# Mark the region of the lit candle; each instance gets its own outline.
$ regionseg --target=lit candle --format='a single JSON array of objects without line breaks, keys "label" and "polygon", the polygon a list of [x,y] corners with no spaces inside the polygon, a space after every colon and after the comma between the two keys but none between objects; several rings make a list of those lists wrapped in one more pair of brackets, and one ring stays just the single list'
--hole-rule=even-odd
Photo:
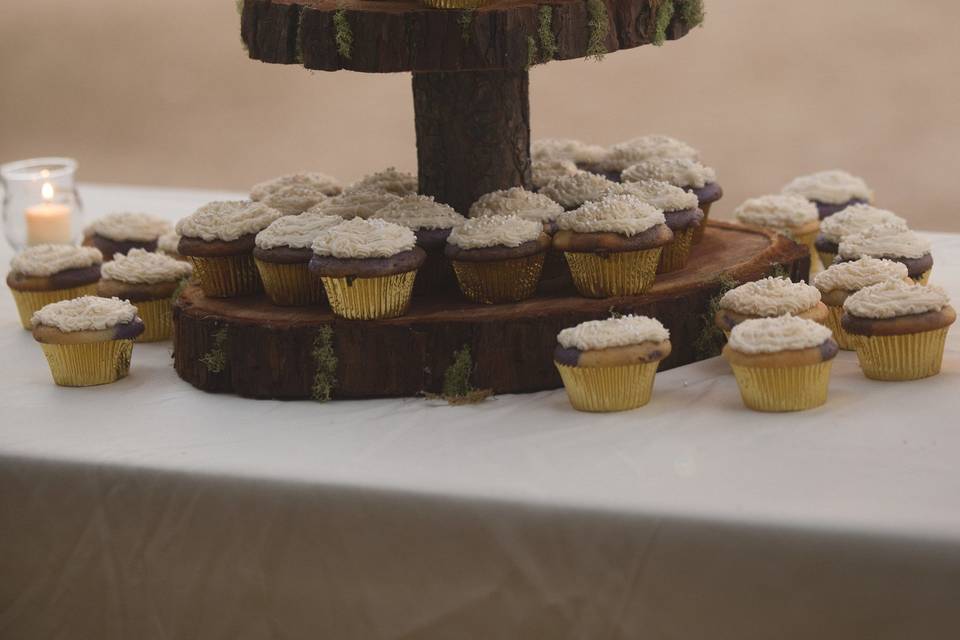
[{"label": "lit candle", "polygon": [[31,246],[41,244],[69,244],[73,241],[71,226],[71,208],[63,204],[53,202],[54,190],[51,182],[44,182],[41,191],[43,202],[27,208],[25,212],[27,231],[27,244]]}]

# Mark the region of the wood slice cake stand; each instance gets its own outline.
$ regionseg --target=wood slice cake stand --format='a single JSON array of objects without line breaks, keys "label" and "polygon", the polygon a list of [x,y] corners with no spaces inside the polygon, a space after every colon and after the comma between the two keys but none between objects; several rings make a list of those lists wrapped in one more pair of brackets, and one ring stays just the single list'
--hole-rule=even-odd
[{"label": "wood slice cake stand", "polygon": [[264,296],[228,299],[206,298],[198,286],[189,286],[175,304],[175,369],[182,378],[202,390],[260,398],[311,398],[317,371],[316,345],[325,327],[333,328],[328,340],[337,359],[333,397],[341,398],[412,396],[425,392],[440,392],[444,374],[460,348],[469,346],[475,366],[473,385],[500,393],[530,392],[561,387],[561,381],[551,360],[558,331],[583,321],[609,317],[611,312],[643,314],[659,318],[670,331],[674,352],[661,365],[661,370],[689,363],[704,357],[695,347],[706,326],[711,299],[719,293],[723,276],[739,281],[753,280],[778,270],[777,264],[796,281],[809,270],[808,250],[780,235],[722,223],[710,223],[704,241],[694,248],[693,259],[686,269],[659,277],[648,295],[602,299],[580,298],[573,291],[541,296],[515,304],[485,306],[467,302],[455,292],[444,297],[414,297],[409,313],[400,318],[377,321],[352,321],[335,318],[326,307],[292,308],[273,306]]}]

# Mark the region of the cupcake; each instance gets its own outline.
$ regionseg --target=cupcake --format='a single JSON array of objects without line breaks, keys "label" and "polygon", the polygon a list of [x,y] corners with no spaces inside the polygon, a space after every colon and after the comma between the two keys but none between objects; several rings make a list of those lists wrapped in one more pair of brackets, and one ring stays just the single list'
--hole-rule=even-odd
[{"label": "cupcake", "polygon": [[105,260],[111,260],[115,254],[125,254],[133,248],[138,248],[155,251],[160,236],[172,230],[172,224],[164,219],[144,213],[121,212],[109,214],[97,219],[84,230],[84,245],[95,247],[100,250]]},{"label": "cupcake", "polygon": [[688,144],[675,138],[663,135],[653,134],[638,137],[612,146],[608,149],[595,169],[613,181],[621,181],[621,173],[631,166],[644,161],[673,158],[697,161],[699,157],[699,152]]},{"label": "cupcake", "polygon": [[907,265],[909,277],[922,284],[928,283],[933,264],[930,242],[911,231],[905,231],[900,224],[888,223],[874,226],[860,233],[844,236],[838,246],[837,262],[856,260],[865,256],[890,259]]},{"label": "cupcake", "polygon": [[947,331],[956,319],[956,312],[949,304],[949,297],[940,287],[912,284],[899,280],[889,280],[863,289],[846,298],[841,323],[843,328],[852,338],[862,370],[868,378],[880,380],[913,380],[935,375],[940,372]]},{"label": "cupcake", "polygon": [[697,195],[699,207],[704,215],[703,223],[694,232],[694,243],[699,243],[702,239],[712,203],[720,199],[724,193],[716,180],[716,171],[690,158],[664,157],[651,159],[632,165],[623,171],[621,178],[622,182],[636,182],[648,180],[655,180],[667,182]]},{"label": "cupcake", "polygon": [[103,298],[117,298],[134,303],[145,328],[139,340],[143,342],[153,342],[169,339],[172,332],[172,297],[184,280],[190,276],[193,268],[190,264],[159,253],[148,252],[142,249],[132,249],[125,255],[117,255],[114,260],[103,265],[96,293]]},{"label": "cupcake", "polygon": [[200,207],[197,211],[177,223],[176,230],[182,237],[178,245],[179,253],[189,258],[205,294],[212,297],[231,297],[254,294],[263,287],[253,257],[256,235],[283,214],[259,202],[241,201],[216,201]]},{"label": "cupcake", "polygon": [[839,350],[828,328],[810,320],[788,315],[778,317],[750,319],[735,326],[722,353],[730,365],[737,381],[744,404],[750,409],[769,412],[801,411],[821,406],[826,402],[831,365]]},{"label": "cupcake", "polygon": [[572,162],[580,169],[594,166],[602,160],[606,154],[606,150],[602,146],[585,143],[574,139],[548,138],[533,141],[531,145],[531,157],[533,161],[544,161],[567,160]]},{"label": "cupcake", "polygon": [[819,228],[819,219],[816,207],[805,198],[794,195],[767,195],[749,199],[734,210],[734,214],[739,223],[774,230],[788,236],[796,242],[808,247],[811,257],[811,271],[819,270],[814,261],[817,255],[814,245]]},{"label": "cupcake", "polygon": [[873,199],[873,192],[862,179],[840,170],[828,170],[798,177],[783,187],[782,193],[802,196],[815,204],[821,219],[826,218],[854,204],[869,204]]},{"label": "cupcake", "polygon": [[256,184],[251,188],[250,199],[255,202],[263,200],[268,196],[287,187],[294,186],[307,187],[315,191],[319,191],[329,197],[336,196],[342,192],[342,187],[338,180],[328,175],[316,172],[300,172],[282,176]]},{"label": "cupcake", "polygon": [[43,244],[27,248],[11,260],[11,269],[7,276],[7,284],[13,294],[22,325],[26,330],[31,328],[31,318],[36,311],[50,303],[96,293],[96,284],[100,277],[102,258],[100,250],[93,247]]},{"label": "cupcake", "polygon": [[390,204],[396,202],[400,199],[397,195],[384,191],[366,190],[356,190],[333,197],[319,203],[307,210],[307,213],[338,216],[345,219],[360,218],[371,218],[380,210]]},{"label": "cupcake", "polygon": [[113,298],[83,296],[46,305],[32,316],[32,330],[35,340],[40,343],[56,384],[63,386],[89,386],[110,383],[128,375],[134,339],[144,332],[144,324],[137,314],[137,308],[128,302]]},{"label": "cupcake", "polygon": [[456,279],[451,265],[444,252],[447,239],[453,228],[462,224],[466,219],[448,205],[436,202],[432,196],[414,195],[407,195],[389,204],[374,214],[374,218],[383,220],[409,228],[415,233],[417,246],[425,252],[426,258],[419,270],[414,285],[414,294],[434,293],[456,289]]},{"label": "cupcake", "polygon": [[298,215],[280,217],[255,236],[254,260],[266,293],[273,304],[280,306],[305,306],[321,304],[323,298],[323,286],[310,272],[308,266],[313,255],[312,244],[320,232],[343,222],[342,218],[320,214],[303,213]]},{"label": "cupcake", "polygon": [[533,160],[531,164],[531,170],[532,178],[531,182],[533,192],[538,191],[557,178],[571,176],[577,173],[579,170],[573,161],[565,159],[556,159],[552,160]]},{"label": "cupcake", "polygon": [[662,211],[631,195],[611,195],[597,202],[588,203],[576,210],[562,214],[557,220],[559,228],[553,239],[554,248],[564,252],[576,287],[582,296],[598,298],[641,294],[646,291],[653,283],[663,247],[673,241],[674,237],[666,222]]},{"label": "cupcake", "polygon": [[828,265],[832,264],[838,252],[840,241],[846,236],[861,233],[875,226],[887,224],[892,225],[902,231],[908,230],[906,221],[892,212],[874,207],[866,204],[857,204],[848,207],[823,219],[820,225],[820,231],[815,242],[815,247],[823,264]]},{"label": "cupcake", "polygon": [[506,215],[471,218],[451,232],[445,252],[452,263],[461,291],[471,301],[486,304],[494,304],[519,301],[532,296],[541,275],[545,253],[550,245],[550,236],[544,232],[541,223],[511,215]]},{"label": "cupcake", "polygon": [[821,293],[821,300],[828,308],[829,314],[826,324],[833,332],[834,338],[841,349],[853,350],[852,340],[843,329],[841,323],[844,302],[850,295],[863,288],[890,280],[909,280],[906,266],[898,262],[868,257],[864,257],[854,261],[831,265],[813,279],[813,284]]},{"label": "cupcake", "polygon": [[418,190],[418,176],[405,172],[401,172],[392,167],[382,171],[365,176],[360,180],[352,184],[347,188],[346,193],[351,193],[359,191],[372,191],[401,196],[416,195]]},{"label": "cupcake", "polygon": [[719,310],[715,318],[716,324],[728,335],[737,324],[750,319],[791,315],[825,324],[829,315],[829,311],[822,301],[820,291],[814,287],[802,282],[794,282],[784,277],[769,277],[743,284],[725,293],[719,301]]},{"label": "cupcake", "polygon": [[293,184],[278,189],[268,194],[259,201],[265,205],[279,211],[284,215],[296,215],[302,213],[321,202],[325,201],[328,197],[322,190],[309,184],[301,185]]},{"label": "cupcake", "polygon": [[573,175],[557,177],[538,192],[563,206],[565,210],[570,211],[579,207],[585,203],[598,200],[617,192],[618,185],[602,176],[597,174],[585,171],[581,171]]},{"label": "cupcake", "polygon": [[178,248],[180,237],[174,229],[158,237],[157,244],[157,251],[175,259],[188,262],[187,258],[179,253]]},{"label": "cupcake", "polygon": [[622,193],[635,196],[663,212],[666,224],[674,234],[674,240],[663,247],[657,273],[667,273],[684,268],[688,261],[695,231],[703,221],[703,215],[698,206],[698,200],[695,194],[664,182],[656,181],[642,181],[622,184]]},{"label": "cupcake", "polygon": [[313,254],[308,269],[321,279],[333,312],[343,318],[364,320],[397,317],[403,315],[408,307],[417,270],[425,261],[425,252],[416,245],[416,235],[409,228],[381,220],[366,220],[358,218],[346,221],[320,231],[312,244]]},{"label": "cupcake", "polygon": [[563,330],[558,335],[558,345],[554,353],[554,363],[560,374],[572,406],[579,411],[606,412],[633,409],[647,404],[651,397],[655,373],[660,362],[670,354],[671,348],[668,330],[656,319],[643,316],[626,315],[621,317],[586,322]]}]

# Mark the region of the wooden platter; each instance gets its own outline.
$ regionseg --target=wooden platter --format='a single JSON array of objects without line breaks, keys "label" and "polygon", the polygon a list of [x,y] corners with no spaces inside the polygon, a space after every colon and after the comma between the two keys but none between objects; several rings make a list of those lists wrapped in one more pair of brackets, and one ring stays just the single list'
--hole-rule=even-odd
[{"label": "wooden platter", "polygon": [[229,299],[206,298],[197,286],[188,286],[174,304],[174,365],[179,376],[201,390],[232,393],[255,398],[312,398],[318,369],[317,348],[325,329],[336,358],[334,398],[410,396],[440,391],[444,374],[459,349],[468,346],[475,365],[473,385],[500,393],[522,393],[557,388],[562,384],[551,360],[558,331],[586,320],[609,317],[611,312],[644,314],[658,318],[670,329],[674,350],[661,365],[661,370],[700,360],[696,345],[705,328],[707,311],[725,279],[752,281],[780,269],[798,281],[809,271],[809,251],[781,235],[724,223],[709,223],[703,244],[696,246],[687,269],[658,277],[654,287],[643,296],[588,300],[570,292],[539,296],[516,304],[488,306],[472,304],[453,294],[445,298],[415,297],[407,316],[383,321],[351,321],[334,318],[327,308],[284,308],[271,305],[264,296]]}]

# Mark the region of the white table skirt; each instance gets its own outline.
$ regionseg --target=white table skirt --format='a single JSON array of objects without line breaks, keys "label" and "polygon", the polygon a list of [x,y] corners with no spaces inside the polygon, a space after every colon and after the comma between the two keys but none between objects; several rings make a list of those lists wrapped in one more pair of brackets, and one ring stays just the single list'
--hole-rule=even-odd
[{"label": "white table skirt", "polygon": [[[652,403],[634,412],[595,416],[572,411],[563,391],[499,397],[476,406],[450,407],[421,399],[313,402],[258,401],[200,393],[173,372],[170,344],[137,344],[129,378],[105,387],[70,389],[53,386],[41,350],[17,323],[12,299],[4,293],[0,307],[0,408],[0,638],[166,639],[355,638],[738,639],[955,637],[960,631],[960,426],[955,407],[960,389],[960,327],[950,333],[942,375],[921,382],[885,383],[865,380],[852,353],[841,352],[834,365],[828,405],[802,414],[755,414],[742,407],[734,379],[722,359],[714,359],[658,374]],[[89,186],[82,192],[91,218],[111,210],[149,210],[176,218],[222,193]],[[960,235],[934,234],[934,279],[960,301]]]}]

